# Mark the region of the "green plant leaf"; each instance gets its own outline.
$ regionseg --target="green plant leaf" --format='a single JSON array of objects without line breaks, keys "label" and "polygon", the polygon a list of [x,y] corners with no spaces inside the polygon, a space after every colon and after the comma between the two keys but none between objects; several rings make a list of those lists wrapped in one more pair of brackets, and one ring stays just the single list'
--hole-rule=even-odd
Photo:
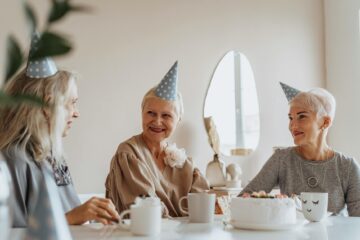
[{"label": "green plant leaf", "polygon": [[93,9],[88,6],[80,5],[71,5],[70,8],[71,6],[71,11],[78,12],[88,12],[86,13],[92,12]]},{"label": "green plant leaf", "polygon": [[59,20],[65,16],[70,10],[71,8],[69,3],[67,0],[63,1],[52,0],[52,7],[48,18],[48,22],[51,23]]},{"label": "green plant leaf", "polygon": [[29,23],[30,27],[30,33],[34,33],[32,32],[36,31],[37,21],[35,14],[32,7],[25,1],[23,1],[24,5],[24,8],[27,21]]},{"label": "green plant leaf", "polygon": [[55,22],[61,19],[67,14],[72,11],[83,12],[90,11],[90,8],[86,7],[87,6],[75,5],[77,6],[71,5],[69,0],[65,0],[61,1],[57,0],[52,0],[52,7],[48,18],[48,22],[51,23]]},{"label": "green plant leaf", "polygon": [[20,46],[14,36],[9,36],[7,40],[7,47],[6,66],[6,72],[5,81],[8,81],[18,70],[24,61]]},{"label": "green plant leaf", "polygon": [[12,101],[16,104],[20,104],[23,103],[29,104],[40,107],[45,106],[45,103],[39,97],[30,95],[20,94],[22,95],[17,95],[12,97]]},{"label": "green plant leaf", "polygon": [[41,36],[39,41],[38,48],[31,57],[32,60],[47,57],[63,55],[71,51],[72,50],[72,46],[70,42],[67,39],[60,35],[55,33],[49,32],[44,32]]},{"label": "green plant leaf", "polygon": [[10,96],[8,95],[4,92],[0,90],[0,108],[3,107],[16,106],[22,103],[33,105],[36,107],[40,107],[45,106],[45,103],[38,97],[30,95],[26,95],[22,94],[23,95]]},{"label": "green plant leaf", "polygon": [[8,106],[14,104],[14,103],[11,98],[2,91],[0,89],[0,108],[3,107]]}]

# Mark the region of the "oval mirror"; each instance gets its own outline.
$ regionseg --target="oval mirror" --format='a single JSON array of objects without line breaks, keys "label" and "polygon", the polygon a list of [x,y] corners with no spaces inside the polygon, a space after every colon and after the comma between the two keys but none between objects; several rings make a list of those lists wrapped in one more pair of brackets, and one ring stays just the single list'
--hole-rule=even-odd
[{"label": "oval mirror", "polygon": [[204,105],[204,122],[209,137],[209,141],[216,154],[221,153],[226,156],[249,155],[255,150],[258,144],[260,131],[259,110],[257,94],[253,71],[247,58],[244,54],[234,51],[230,51],[219,62],[209,85]]}]

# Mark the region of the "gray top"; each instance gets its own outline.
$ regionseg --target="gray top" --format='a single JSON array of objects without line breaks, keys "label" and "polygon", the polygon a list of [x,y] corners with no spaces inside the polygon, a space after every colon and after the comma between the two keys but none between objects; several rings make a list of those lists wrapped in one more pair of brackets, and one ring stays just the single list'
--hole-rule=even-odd
[{"label": "gray top", "polygon": [[[11,152],[3,152],[11,174],[14,189],[13,213],[13,227],[26,227],[27,223],[27,217],[36,204],[35,199],[38,194],[42,173],[39,165],[34,161],[32,157],[27,154],[23,154],[19,152],[13,151]],[[71,181],[69,184],[57,185],[58,190],[64,211],[64,214],[75,207],[81,204]]]},{"label": "gray top", "polygon": [[334,157],[323,161],[317,161],[307,160],[298,155],[294,147],[290,147],[275,152],[266,163],[257,175],[245,188],[241,194],[245,192],[250,192],[263,190],[269,193],[277,184],[280,188],[281,193],[289,195],[294,194],[299,194],[302,192],[328,192],[329,199],[328,211],[338,214],[346,207],[350,216],[360,216],[360,168],[358,163],[352,158],[345,156],[339,152],[335,152]]}]

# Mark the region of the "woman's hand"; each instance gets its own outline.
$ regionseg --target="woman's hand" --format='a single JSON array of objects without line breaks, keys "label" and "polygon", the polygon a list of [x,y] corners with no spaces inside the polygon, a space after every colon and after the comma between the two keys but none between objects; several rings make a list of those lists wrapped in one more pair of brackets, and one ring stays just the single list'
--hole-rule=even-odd
[{"label": "woman's hand", "polygon": [[246,198],[250,198],[251,196],[251,194],[247,192],[244,192],[240,197]]},{"label": "woman's hand", "polygon": [[114,222],[118,222],[119,216],[111,200],[109,199],[93,197],[83,204],[77,207],[66,213],[66,217],[68,224],[73,225],[80,225],[88,221],[94,220],[103,223],[104,225],[111,224]]}]

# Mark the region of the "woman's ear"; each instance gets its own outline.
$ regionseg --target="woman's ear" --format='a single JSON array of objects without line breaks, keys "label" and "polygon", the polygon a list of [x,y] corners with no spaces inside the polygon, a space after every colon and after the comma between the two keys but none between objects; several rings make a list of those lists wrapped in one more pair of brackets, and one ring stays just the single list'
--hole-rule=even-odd
[{"label": "woman's ear", "polygon": [[325,129],[329,127],[330,125],[331,127],[331,122],[332,124],[331,119],[329,116],[326,116],[322,118],[324,119],[323,122],[322,129]]}]

